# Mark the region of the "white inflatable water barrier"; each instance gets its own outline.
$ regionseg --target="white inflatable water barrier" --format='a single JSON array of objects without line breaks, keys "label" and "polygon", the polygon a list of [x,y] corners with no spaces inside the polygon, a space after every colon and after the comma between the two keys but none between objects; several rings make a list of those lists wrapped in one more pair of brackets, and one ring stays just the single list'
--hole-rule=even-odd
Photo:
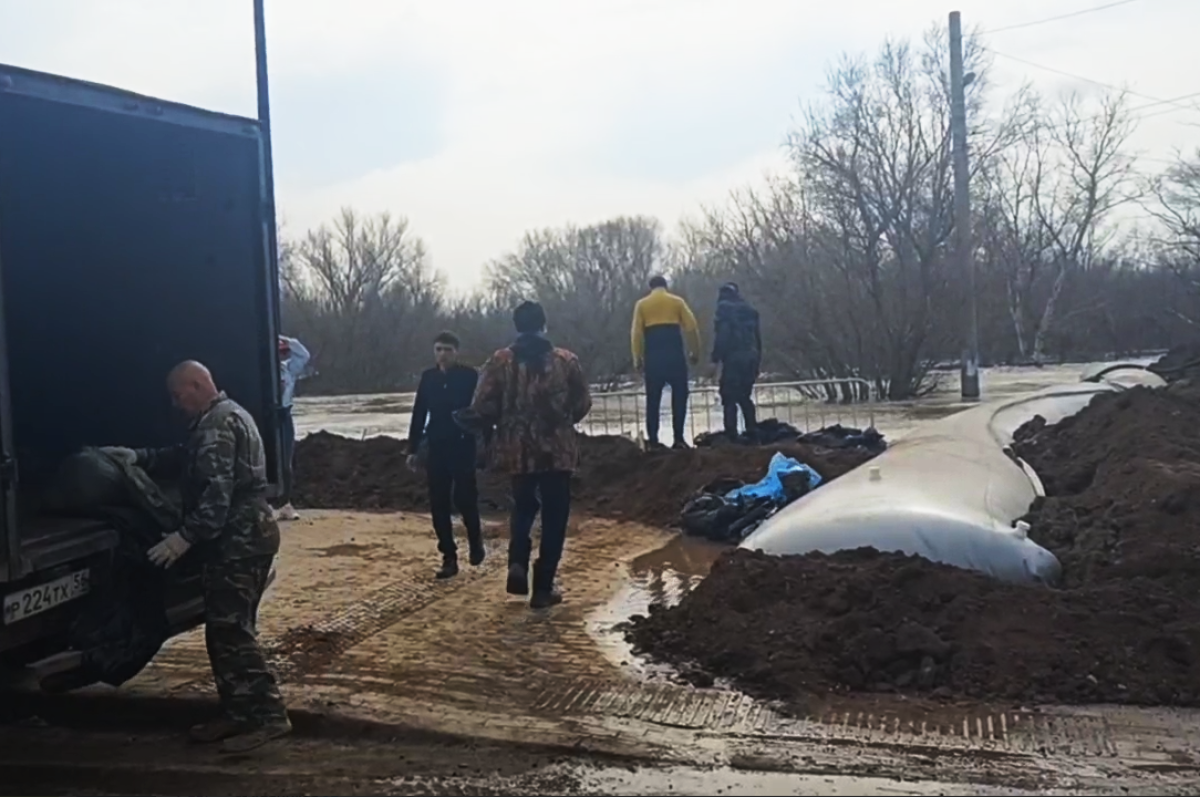
[{"label": "white inflatable water barrier", "polygon": [[1140,386],[1158,387],[1166,384],[1160,377],[1135,366],[1121,366],[1084,382],[1046,389],[1018,398],[986,404],[929,424],[900,440],[879,456],[796,501],[766,521],[739,546],[776,555],[827,553],[863,547],[919,555],[930,560],[986,573],[1004,581],[1055,584],[1062,574],[1057,557],[1028,538],[1028,525],[1018,522],[1042,490],[1037,474],[1010,452],[1013,432],[1038,414],[1052,424],[1081,411],[1096,394]]}]

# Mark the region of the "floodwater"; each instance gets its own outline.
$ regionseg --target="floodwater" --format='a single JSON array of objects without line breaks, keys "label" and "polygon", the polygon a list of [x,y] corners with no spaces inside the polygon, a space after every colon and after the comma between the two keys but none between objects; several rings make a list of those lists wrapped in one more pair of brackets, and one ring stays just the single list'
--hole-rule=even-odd
[{"label": "floodwater", "polygon": [[[938,390],[919,400],[892,403],[864,401],[860,403],[831,405],[792,386],[765,384],[758,386],[756,399],[760,406],[760,417],[776,417],[809,432],[836,423],[857,428],[873,425],[889,439],[898,439],[924,421],[937,419],[974,405],[960,400],[958,373],[944,373]],[[297,436],[322,431],[358,438],[380,435],[407,437],[413,398],[411,393],[391,394],[297,397],[295,407]],[[1002,367],[983,370],[982,381],[984,400],[1004,398],[1058,384],[1078,381],[1083,373],[1104,364],[1094,363],[1035,367]],[[636,385],[616,393],[595,393],[593,411],[580,427],[589,434],[622,434],[635,438],[642,424],[644,397]],[[688,432],[691,437],[721,428],[721,409],[711,386],[695,386],[689,404]],[[664,429],[669,429],[669,396],[663,398]],[[1123,362],[1150,363],[1154,358],[1140,358]]]}]

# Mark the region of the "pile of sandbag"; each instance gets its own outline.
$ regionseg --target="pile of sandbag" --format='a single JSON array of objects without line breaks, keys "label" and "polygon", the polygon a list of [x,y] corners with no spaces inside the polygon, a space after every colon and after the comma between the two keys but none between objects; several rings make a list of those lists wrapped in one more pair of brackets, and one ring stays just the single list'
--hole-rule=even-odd
[{"label": "pile of sandbag", "polygon": [[761,523],[781,509],[814,489],[821,483],[822,478],[812,467],[777,452],[770,461],[767,474],[758,482],[748,485],[733,479],[719,479],[708,484],[688,500],[681,513],[680,523],[683,533],[719,542],[737,543],[754,531]]},{"label": "pile of sandbag", "polygon": [[887,444],[882,434],[872,427],[864,430],[835,424],[812,432],[802,432],[794,425],[769,417],[759,422],[753,435],[742,432],[733,442],[722,432],[708,432],[698,435],[694,441],[695,446],[705,448],[732,444],[755,445],[770,445],[792,443],[806,444],[831,449],[860,449],[876,455],[887,449]]}]

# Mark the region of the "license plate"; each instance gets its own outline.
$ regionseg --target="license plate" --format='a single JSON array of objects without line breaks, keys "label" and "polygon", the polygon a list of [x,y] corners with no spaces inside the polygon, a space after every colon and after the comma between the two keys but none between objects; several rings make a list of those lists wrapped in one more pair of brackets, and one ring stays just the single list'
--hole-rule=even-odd
[{"label": "license plate", "polygon": [[42,584],[5,596],[3,604],[4,624],[11,624],[49,610],[64,603],[74,600],[88,593],[90,589],[90,570],[84,569],[69,574],[53,581]]}]

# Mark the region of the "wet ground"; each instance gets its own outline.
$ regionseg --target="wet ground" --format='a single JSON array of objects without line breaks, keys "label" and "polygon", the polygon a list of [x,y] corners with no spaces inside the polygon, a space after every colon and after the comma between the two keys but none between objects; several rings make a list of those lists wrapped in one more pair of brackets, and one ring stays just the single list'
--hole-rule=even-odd
[{"label": "wet ground", "polygon": [[[836,423],[858,428],[873,424],[890,439],[898,439],[920,423],[945,416],[971,405],[960,402],[958,374],[946,373],[936,392],[918,401],[886,403],[872,402],[841,406],[801,398],[794,389],[760,385],[756,399],[761,406],[760,417],[774,416],[809,432]],[[362,395],[298,397],[295,404],[297,435],[322,430],[355,438],[376,435],[407,436],[413,394]],[[1000,398],[1063,383],[1078,381],[1082,372],[1099,364],[1074,364],[1057,366],[985,369],[981,380],[985,399]],[[592,413],[580,426],[590,434],[624,434],[635,437],[643,417],[644,398],[638,394],[639,386],[631,385],[614,394],[595,393]],[[721,428],[721,412],[713,394],[700,385],[690,398],[689,436]],[[670,428],[668,400],[664,405],[664,428]],[[1129,359],[1129,362],[1150,362],[1155,358]]]},{"label": "wet ground", "polygon": [[[633,524],[577,518],[562,572],[566,603],[547,612],[535,612],[503,593],[503,553],[449,582],[434,582],[435,555],[427,518],[419,515],[313,512],[286,527],[278,578],[262,609],[261,632],[295,715],[297,737],[234,760],[179,741],[186,726],[211,714],[215,706],[200,632],[176,639],[143,674],[120,690],[98,689],[54,699],[34,695],[8,704],[24,721],[0,728],[0,794],[814,794],[1189,793],[1200,780],[1200,724],[1195,713],[964,704],[925,705],[886,696],[866,699],[832,696],[809,716],[795,718],[716,683],[700,688],[637,665],[621,647],[611,625],[652,600],[670,599],[703,573],[718,549],[681,542],[673,534]],[[488,533],[497,545],[499,526]]]}]

